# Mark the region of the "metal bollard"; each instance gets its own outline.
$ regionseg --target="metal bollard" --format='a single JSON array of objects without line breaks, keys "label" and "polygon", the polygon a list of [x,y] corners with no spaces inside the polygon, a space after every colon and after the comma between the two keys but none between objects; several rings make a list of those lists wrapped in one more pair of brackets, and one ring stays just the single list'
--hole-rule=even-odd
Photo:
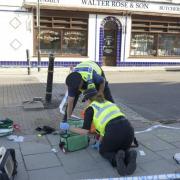
[{"label": "metal bollard", "polygon": [[41,57],[40,50],[38,50],[38,72],[40,72],[41,68],[40,69],[41,63]]},{"label": "metal bollard", "polygon": [[50,54],[49,57],[48,72],[47,81],[46,94],[46,98],[45,96],[46,103],[50,103],[51,102],[52,94],[52,90],[53,78],[54,64],[54,60],[55,58],[53,54]]},{"label": "metal bollard", "polygon": [[26,49],[26,53],[27,61],[27,65],[28,75],[32,74],[31,73],[30,67],[31,69],[30,62],[29,51],[30,50]]}]

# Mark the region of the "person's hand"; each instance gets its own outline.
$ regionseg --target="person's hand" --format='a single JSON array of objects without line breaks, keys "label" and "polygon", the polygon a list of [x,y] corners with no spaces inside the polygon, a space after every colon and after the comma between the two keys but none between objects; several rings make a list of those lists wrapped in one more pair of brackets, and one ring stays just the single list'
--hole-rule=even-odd
[{"label": "person's hand", "polygon": [[60,129],[64,130],[68,130],[70,126],[69,124],[65,122],[61,122],[60,125]]},{"label": "person's hand", "polygon": [[96,141],[95,144],[91,145],[92,148],[98,150],[99,152],[100,142],[101,141]]}]

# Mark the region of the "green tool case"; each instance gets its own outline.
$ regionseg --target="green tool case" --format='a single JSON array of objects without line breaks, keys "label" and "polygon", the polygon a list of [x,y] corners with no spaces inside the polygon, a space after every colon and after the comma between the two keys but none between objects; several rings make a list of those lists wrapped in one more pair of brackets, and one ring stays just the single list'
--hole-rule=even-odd
[{"label": "green tool case", "polygon": [[81,135],[69,132],[68,133],[62,134],[61,133],[60,139],[60,143],[59,145],[61,149],[65,152],[71,152],[86,148],[87,146],[88,148],[89,142],[89,137],[86,135]]},{"label": "green tool case", "polygon": [[[59,145],[61,149],[65,152],[71,152],[86,148],[87,146],[88,148],[89,143],[89,139],[88,135],[81,135],[71,132],[67,131],[69,132],[63,133],[65,134],[60,134],[60,141]],[[70,126],[78,127],[81,128],[83,124],[83,120],[73,120],[71,119],[66,122],[70,124]]]},{"label": "green tool case", "polygon": [[82,128],[84,120],[80,119],[76,120],[72,119],[68,119],[70,120],[67,120],[67,123],[72,127]]},{"label": "green tool case", "polygon": [[0,136],[3,136],[11,134],[13,131],[13,121],[7,118],[3,120],[0,120]]}]

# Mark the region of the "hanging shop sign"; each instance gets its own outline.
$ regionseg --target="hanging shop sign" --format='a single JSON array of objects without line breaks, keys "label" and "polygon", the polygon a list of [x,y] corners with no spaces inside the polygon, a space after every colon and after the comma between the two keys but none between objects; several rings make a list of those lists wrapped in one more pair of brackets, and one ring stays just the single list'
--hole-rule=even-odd
[{"label": "hanging shop sign", "polygon": [[[137,1],[113,0],[39,0],[40,2],[40,4],[50,6],[61,7],[80,8],[84,9],[83,8],[99,9],[118,10],[132,11],[149,12],[165,13],[174,14],[180,14],[180,5],[176,4],[164,3],[165,4],[161,3],[154,2],[156,3],[148,2]],[[24,3],[25,5],[29,3],[32,4],[37,4],[37,0],[24,0]]]},{"label": "hanging shop sign", "polygon": [[114,43],[115,39],[115,33],[113,32],[107,32],[105,31],[104,41],[103,54],[105,56],[110,56],[114,55],[115,45],[115,41]]}]

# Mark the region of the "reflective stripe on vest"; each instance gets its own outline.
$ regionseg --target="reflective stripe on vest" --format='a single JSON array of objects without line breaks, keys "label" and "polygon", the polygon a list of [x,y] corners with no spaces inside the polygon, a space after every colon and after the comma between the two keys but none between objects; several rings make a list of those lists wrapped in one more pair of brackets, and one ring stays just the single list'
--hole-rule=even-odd
[{"label": "reflective stripe on vest", "polygon": [[103,135],[104,137],[105,129],[105,128],[108,122],[113,119],[120,116],[125,116],[120,110],[118,106],[108,101],[106,101],[102,103],[100,103],[96,101],[95,101],[90,104],[94,111],[93,120],[93,124],[94,122],[95,127],[102,137]]},{"label": "reflective stripe on vest", "polygon": [[94,88],[95,88],[95,85],[93,81],[93,69],[97,74],[102,75],[102,71],[101,69],[95,62],[91,61],[85,61],[87,62],[83,62],[77,65],[74,69],[75,72],[79,72],[81,75],[83,80],[88,83],[87,89]]},{"label": "reflective stripe on vest", "polygon": [[[102,108],[98,111],[96,115],[96,119],[99,117],[101,113],[104,113],[102,112],[109,108],[114,106],[114,104],[110,104]],[[92,104],[92,106],[93,106],[93,105]]]},{"label": "reflective stripe on vest", "polygon": [[84,61],[86,62],[82,62],[78,64],[75,68],[75,71],[79,71],[90,72],[91,70],[91,73],[93,69],[98,75],[102,75],[102,71],[100,67],[93,61]]}]

